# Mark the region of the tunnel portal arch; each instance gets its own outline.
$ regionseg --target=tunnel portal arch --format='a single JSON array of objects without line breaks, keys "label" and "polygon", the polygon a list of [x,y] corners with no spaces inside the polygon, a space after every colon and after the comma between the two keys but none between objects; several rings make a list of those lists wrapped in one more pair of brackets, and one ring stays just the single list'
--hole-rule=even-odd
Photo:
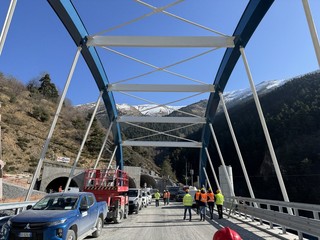
[{"label": "tunnel portal arch", "polygon": [[[54,179],[46,186],[45,191],[46,192],[58,192],[59,187],[62,186],[62,189],[64,189],[64,187],[66,184],[68,180],[68,177],[59,177]],[[80,187],[75,180],[72,179],[70,183],[70,187],[75,187],[79,188]]]},{"label": "tunnel portal arch", "polygon": [[144,174],[141,174],[140,181],[141,186],[139,187],[146,187],[157,188],[157,184],[156,180],[152,176]]}]

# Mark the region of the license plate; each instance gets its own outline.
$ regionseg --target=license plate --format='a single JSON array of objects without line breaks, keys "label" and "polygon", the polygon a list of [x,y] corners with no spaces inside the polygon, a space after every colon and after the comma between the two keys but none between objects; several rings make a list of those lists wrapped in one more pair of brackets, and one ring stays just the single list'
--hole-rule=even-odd
[{"label": "license plate", "polygon": [[32,232],[20,232],[18,236],[22,238],[31,238],[32,236]]}]

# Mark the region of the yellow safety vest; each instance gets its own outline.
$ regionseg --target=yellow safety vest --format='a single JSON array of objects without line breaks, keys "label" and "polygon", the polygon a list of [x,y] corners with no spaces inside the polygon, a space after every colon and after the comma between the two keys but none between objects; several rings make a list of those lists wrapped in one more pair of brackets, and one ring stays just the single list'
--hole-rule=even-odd
[{"label": "yellow safety vest", "polygon": [[192,196],[188,193],[183,197],[183,205],[186,206],[192,206],[193,204],[193,200]]},{"label": "yellow safety vest", "polygon": [[215,195],[215,201],[216,205],[223,205],[224,200],[224,196],[220,193],[219,193]]}]

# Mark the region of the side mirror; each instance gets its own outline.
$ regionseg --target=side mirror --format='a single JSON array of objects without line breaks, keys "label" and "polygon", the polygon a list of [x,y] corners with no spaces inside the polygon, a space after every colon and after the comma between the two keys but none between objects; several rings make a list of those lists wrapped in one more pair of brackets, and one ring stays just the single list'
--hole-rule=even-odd
[{"label": "side mirror", "polygon": [[87,206],[89,205],[83,205],[81,206],[80,207],[80,211],[87,211],[89,207]]},{"label": "side mirror", "polygon": [[28,210],[32,208],[32,205],[28,205],[26,208],[26,210]]}]

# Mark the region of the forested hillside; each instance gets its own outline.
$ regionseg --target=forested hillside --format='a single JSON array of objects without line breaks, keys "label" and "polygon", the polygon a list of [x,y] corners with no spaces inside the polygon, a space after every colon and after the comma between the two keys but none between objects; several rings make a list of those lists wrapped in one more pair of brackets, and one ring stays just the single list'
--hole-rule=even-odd
[{"label": "forested hillside", "polygon": [[[25,84],[14,78],[5,76],[0,73],[0,91],[1,113],[1,141],[2,159],[6,164],[4,170],[5,173],[20,173],[24,172],[33,173],[39,160],[41,152],[49,131],[57,106],[59,99],[59,93],[48,73],[38,77]],[[71,167],[78,154],[79,149],[85,134],[86,129],[92,113],[79,111],[79,109],[73,106],[69,100],[65,100],[45,158],[54,161],[60,156],[67,157],[71,159],[70,165]],[[102,124],[98,120],[94,120],[88,137],[78,163],[78,167],[93,167],[99,153],[106,131]],[[159,167],[149,158],[151,154],[145,154],[143,150],[135,150],[127,147],[124,151],[125,164],[131,166],[140,166],[159,172]],[[105,168],[109,162],[114,146],[111,144],[104,153],[101,159],[100,167]],[[110,136],[110,142],[112,143],[112,136]]]},{"label": "forested hillside", "polygon": [[[259,97],[265,117],[290,200],[309,203],[320,202],[320,154],[320,72],[310,74],[296,78],[267,94]],[[257,198],[283,199],[274,170],[266,142],[253,99],[252,99],[228,109],[233,126],[254,191]],[[220,113],[216,116],[213,126],[226,164],[233,167],[234,182],[236,195],[249,196],[238,158],[224,114]],[[183,179],[185,172],[184,166],[186,160],[198,171],[197,159],[199,158],[199,150],[173,150],[170,158],[179,178]],[[213,142],[209,147],[209,151],[217,172],[221,162]],[[201,139],[201,130],[193,134],[195,139]]]}]

